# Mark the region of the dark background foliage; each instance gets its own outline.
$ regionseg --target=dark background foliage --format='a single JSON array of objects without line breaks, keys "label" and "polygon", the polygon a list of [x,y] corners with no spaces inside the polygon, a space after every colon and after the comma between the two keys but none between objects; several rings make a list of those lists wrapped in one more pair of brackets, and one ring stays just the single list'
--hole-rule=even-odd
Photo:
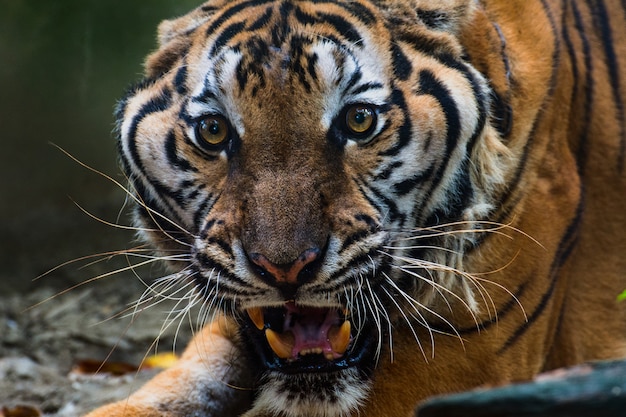
[{"label": "dark background foliage", "polygon": [[[182,14],[199,4],[199,0],[0,0],[0,294],[29,291],[37,286],[46,285],[62,288],[116,266],[110,262],[97,265],[87,273],[72,267],[64,268],[34,283],[33,278],[65,261],[83,256],[128,247],[134,235],[100,223],[82,212],[73,201],[100,218],[115,222],[124,202],[124,193],[110,182],[75,163],[52,145],[56,144],[83,162],[124,182],[117,165],[112,113],[116,102],[129,84],[141,77],[143,57],[156,47],[156,26],[160,20]],[[122,214],[121,222],[128,223],[128,214]]]}]

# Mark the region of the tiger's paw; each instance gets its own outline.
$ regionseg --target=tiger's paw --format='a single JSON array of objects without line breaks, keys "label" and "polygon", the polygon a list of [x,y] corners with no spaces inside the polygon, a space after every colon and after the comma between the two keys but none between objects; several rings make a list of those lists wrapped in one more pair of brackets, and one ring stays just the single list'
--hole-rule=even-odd
[{"label": "tiger's paw", "polygon": [[235,342],[236,332],[234,326],[225,319],[219,319],[204,328],[190,343],[179,361],[172,367],[160,373],[128,398],[99,408],[90,413],[85,417],[181,417],[186,416],[209,417],[238,417],[251,407],[252,399],[252,391],[250,387],[251,376]]}]

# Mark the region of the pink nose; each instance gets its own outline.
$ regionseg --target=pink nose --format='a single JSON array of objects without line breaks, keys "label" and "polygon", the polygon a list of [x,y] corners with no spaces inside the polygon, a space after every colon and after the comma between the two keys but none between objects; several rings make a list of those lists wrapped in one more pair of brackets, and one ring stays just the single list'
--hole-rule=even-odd
[{"label": "pink nose", "polygon": [[287,285],[291,286],[302,285],[312,280],[314,277],[312,273],[303,273],[305,267],[315,261],[320,256],[321,252],[319,248],[311,248],[306,250],[293,261],[289,263],[279,265],[272,262],[265,256],[259,253],[253,253],[249,254],[250,260],[255,264],[262,269],[261,278],[270,285],[275,286],[282,286]]}]

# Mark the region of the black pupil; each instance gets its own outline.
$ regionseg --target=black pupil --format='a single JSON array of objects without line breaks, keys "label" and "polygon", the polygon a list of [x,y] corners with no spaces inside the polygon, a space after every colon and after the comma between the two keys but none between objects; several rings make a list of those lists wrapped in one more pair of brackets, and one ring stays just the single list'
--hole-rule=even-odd
[{"label": "black pupil", "polygon": [[219,121],[215,120],[213,120],[209,122],[208,131],[211,135],[218,135],[220,131],[220,126]]},{"label": "black pupil", "polygon": [[367,115],[367,111],[364,109],[358,109],[355,114],[354,119],[357,124],[362,124],[365,122]]}]

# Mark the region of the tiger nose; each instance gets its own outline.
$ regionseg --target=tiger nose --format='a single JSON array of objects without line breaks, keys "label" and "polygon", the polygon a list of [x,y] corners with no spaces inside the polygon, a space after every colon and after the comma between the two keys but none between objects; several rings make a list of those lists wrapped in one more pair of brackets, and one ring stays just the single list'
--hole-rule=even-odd
[{"label": "tiger nose", "polygon": [[265,255],[258,253],[250,253],[249,258],[255,265],[259,267],[259,275],[263,281],[270,285],[278,288],[284,292],[294,293],[298,287],[311,281],[315,277],[313,265],[320,256],[322,252],[318,247],[308,249],[303,252],[293,261],[285,264],[276,264],[269,260]]}]

